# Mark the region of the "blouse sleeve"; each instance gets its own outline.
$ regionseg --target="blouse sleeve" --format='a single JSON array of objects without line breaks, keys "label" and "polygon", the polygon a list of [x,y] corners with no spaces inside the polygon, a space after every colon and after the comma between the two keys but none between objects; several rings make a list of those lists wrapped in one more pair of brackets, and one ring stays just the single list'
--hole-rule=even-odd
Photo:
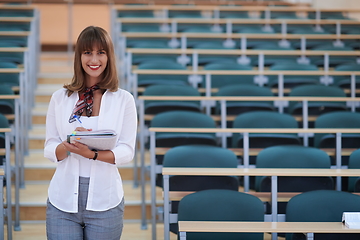
[{"label": "blouse sleeve", "polygon": [[112,151],[113,151],[115,157],[115,161],[116,165],[122,165],[127,163],[131,161],[135,154],[135,150],[137,130],[137,126],[138,124],[136,107],[134,98],[130,93],[126,92],[127,96],[125,103],[122,119],[123,120],[118,122],[122,124],[120,127],[121,131],[120,131],[118,140],[117,145]]},{"label": "blouse sleeve", "polygon": [[48,158],[50,161],[54,162],[58,162],[57,159],[55,152],[57,146],[62,142],[60,136],[60,135],[56,126],[56,120],[55,122],[56,116],[55,112],[56,106],[56,99],[53,94],[50,101],[46,117],[46,137],[44,149],[44,157]]}]

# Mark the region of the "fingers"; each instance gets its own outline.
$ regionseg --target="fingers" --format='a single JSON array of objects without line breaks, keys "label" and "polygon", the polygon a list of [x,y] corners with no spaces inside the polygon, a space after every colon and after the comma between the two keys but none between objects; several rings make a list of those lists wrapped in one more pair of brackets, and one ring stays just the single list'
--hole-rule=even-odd
[{"label": "fingers", "polygon": [[78,127],[74,130],[77,131],[91,131],[91,129],[87,129],[83,127]]}]

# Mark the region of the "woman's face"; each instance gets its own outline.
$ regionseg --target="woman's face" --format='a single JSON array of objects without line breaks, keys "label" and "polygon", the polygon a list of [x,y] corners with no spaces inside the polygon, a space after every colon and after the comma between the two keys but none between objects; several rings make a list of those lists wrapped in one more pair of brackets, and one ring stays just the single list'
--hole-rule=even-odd
[{"label": "woman's face", "polygon": [[81,55],[81,61],[82,67],[87,74],[87,80],[92,80],[98,82],[102,79],[99,78],[106,68],[108,59],[107,54],[104,49],[100,49],[96,46],[94,46],[92,50],[85,50]]}]

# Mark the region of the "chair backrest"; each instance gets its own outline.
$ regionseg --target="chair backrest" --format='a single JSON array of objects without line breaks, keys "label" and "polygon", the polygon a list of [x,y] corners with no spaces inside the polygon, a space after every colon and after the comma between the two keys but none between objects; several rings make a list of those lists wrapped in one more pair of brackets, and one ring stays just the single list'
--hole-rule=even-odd
[{"label": "chair backrest", "polygon": [[[325,97],[346,97],[346,94],[343,89],[335,86],[316,85],[310,84],[312,85],[304,85],[298,86],[293,88],[289,94],[289,96],[304,96]],[[308,104],[308,115],[319,115],[327,112],[334,111],[344,111],[347,109],[346,102],[341,102],[319,101],[309,101]],[[302,102],[289,101],[288,113],[293,114],[302,114]]]},{"label": "chair backrest", "polygon": [[141,69],[167,69],[182,70],[186,70],[186,67],[176,62],[169,61],[165,60],[151,60],[153,61],[144,62],[138,65],[138,68]]},{"label": "chair backrest", "polygon": [[[237,168],[238,162],[236,155],[231,150],[215,146],[201,145],[188,145],[184,146],[179,146],[172,148],[165,153],[163,164],[164,167],[195,167],[233,168]],[[237,177],[229,176],[170,176],[170,190],[177,191],[197,191],[209,189],[226,189],[238,191],[239,182]]]},{"label": "chair backrest", "polygon": [[[215,190],[206,190],[193,193],[184,197],[179,203],[178,216],[178,221],[264,221],[264,207],[262,201],[256,197],[246,193],[228,190],[222,190],[219,189]],[[263,233],[187,233],[187,239],[190,240],[199,239],[216,240],[220,239],[233,240],[263,240]]]},{"label": "chair backrest", "polygon": [[300,64],[292,62],[280,62],[282,63],[275,64],[270,67],[270,70],[296,70],[313,71],[318,71],[318,70],[317,66],[309,64]]},{"label": "chair backrest", "polygon": [[[341,222],[343,212],[360,212],[360,196],[347,192],[332,190],[317,190],[315,191],[311,191],[300,194],[290,199],[287,205],[286,214],[286,222]],[[354,240],[360,238],[360,234],[315,234],[315,240],[332,240],[339,239]],[[289,235],[286,239],[302,239],[295,235],[293,236]]]},{"label": "chair backrest", "polygon": [[[360,112],[355,112],[338,111],[334,112],[331,112],[320,115],[315,121],[314,128],[360,128]],[[334,148],[336,142],[334,134],[314,134],[314,146],[320,148]],[[342,147],[353,148],[358,148],[360,145],[360,134],[342,134],[343,139],[342,140]]]},{"label": "chair backrest", "polygon": [[[360,148],[351,153],[349,157],[349,161],[348,166],[349,169],[360,169]],[[360,183],[359,181],[360,177],[349,177],[348,182],[348,191],[353,192],[360,192]]]},{"label": "chair backrest", "polygon": [[360,64],[354,63],[346,63],[339,65],[335,67],[335,70],[338,71],[360,71]]},{"label": "chair backrest", "polygon": [[228,62],[224,63],[221,62],[217,63],[210,63],[204,66],[204,70],[252,70],[252,66],[248,65],[243,65],[235,63],[230,63]]},{"label": "chair backrest", "polygon": [[[274,96],[270,88],[265,87],[261,87],[253,84],[234,84],[230,85],[227,85],[220,88],[216,94],[216,96],[263,96],[268,97]],[[230,115],[238,115],[238,114],[250,111],[264,110],[271,111],[275,110],[274,106],[272,101],[226,101],[227,109],[227,114]],[[217,103],[216,110],[217,113],[220,113],[220,103]]]},{"label": "chair backrest", "polygon": [[[0,99],[0,113],[5,114],[14,114],[14,100],[10,99]],[[14,95],[14,92],[10,86],[6,84],[2,84],[0,80],[0,95]]]},{"label": "chair backrest", "polygon": [[[8,119],[4,115],[0,113],[0,128],[9,128],[10,126]],[[5,133],[0,133],[0,148],[5,148]]]},{"label": "chair backrest", "polygon": [[[239,114],[235,119],[233,123],[233,128],[298,128],[298,123],[294,117],[288,114],[276,112],[264,111],[255,111]],[[287,134],[273,133],[269,134],[263,133],[252,133],[254,134],[249,134],[250,138],[250,147],[263,148],[276,145],[297,144],[295,145],[301,144],[297,134]],[[243,137],[239,134],[233,134],[232,141],[232,147],[242,147],[242,143]]]},{"label": "chair backrest", "polygon": [[[198,112],[186,111],[170,111],[157,114],[152,120],[150,124],[151,127],[163,127],[186,128],[215,128],[216,124],[214,120],[209,116],[203,113]],[[216,145],[217,143],[216,137],[214,133],[156,133],[156,145],[159,147],[172,147],[180,145],[199,144],[212,145]]]},{"label": "chair backrest", "polygon": [[[330,168],[330,157],[326,152],[317,148],[295,145],[285,145],[281,146],[275,146],[266,148],[259,152],[256,159],[256,167],[259,168]],[[334,189],[334,184],[331,177],[279,177],[278,191],[283,192],[301,192],[320,189]],[[255,189],[258,191],[271,191],[271,180],[266,177],[255,177]]]},{"label": "chair backrest", "polygon": [[[180,110],[195,111],[200,112],[201,110],[200,101],[173,101],[165,100],[167,101],[146,100],[144,104],[146,114],[157,114],[161,112],[171,111],[176,110]],[[143,93],[143,96],[200,96],[199,91],[193,87],[189,85],[153,85],[147,87]]]},{"label": "chair backrest", "polygon": [[[174,75],[166,74],[168,75],[158,74],[148,74],[150,75],[145,74],[141,74],[139,75],[138,76],[138,85],[141,86],[141,85],[145,86],[157,84],[180,85],[187,85],[188,83],[188,77],[185,75]],[[145,61],[141,62],[138,66],[138,69],[163,69],[182,70],[186,70],[186,67],[174,61],[161,59],[152,59],[154,60]]]}]

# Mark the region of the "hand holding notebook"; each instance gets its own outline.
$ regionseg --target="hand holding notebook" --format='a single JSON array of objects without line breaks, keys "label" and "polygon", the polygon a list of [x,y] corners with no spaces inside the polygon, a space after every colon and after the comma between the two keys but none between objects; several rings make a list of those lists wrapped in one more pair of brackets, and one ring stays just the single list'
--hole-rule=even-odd
[{"label": "hand holding notebook", "polygon": [[117,136],[115,131],[107,129],[103,130],[91,131],[75,131],[71,134],[67,136],[67,141],[70,143],[74,143],[74,141],[77,141],[86,145],[91,149],[102,150],[110,150],[114,148],[116,144],[116,142]]}]

